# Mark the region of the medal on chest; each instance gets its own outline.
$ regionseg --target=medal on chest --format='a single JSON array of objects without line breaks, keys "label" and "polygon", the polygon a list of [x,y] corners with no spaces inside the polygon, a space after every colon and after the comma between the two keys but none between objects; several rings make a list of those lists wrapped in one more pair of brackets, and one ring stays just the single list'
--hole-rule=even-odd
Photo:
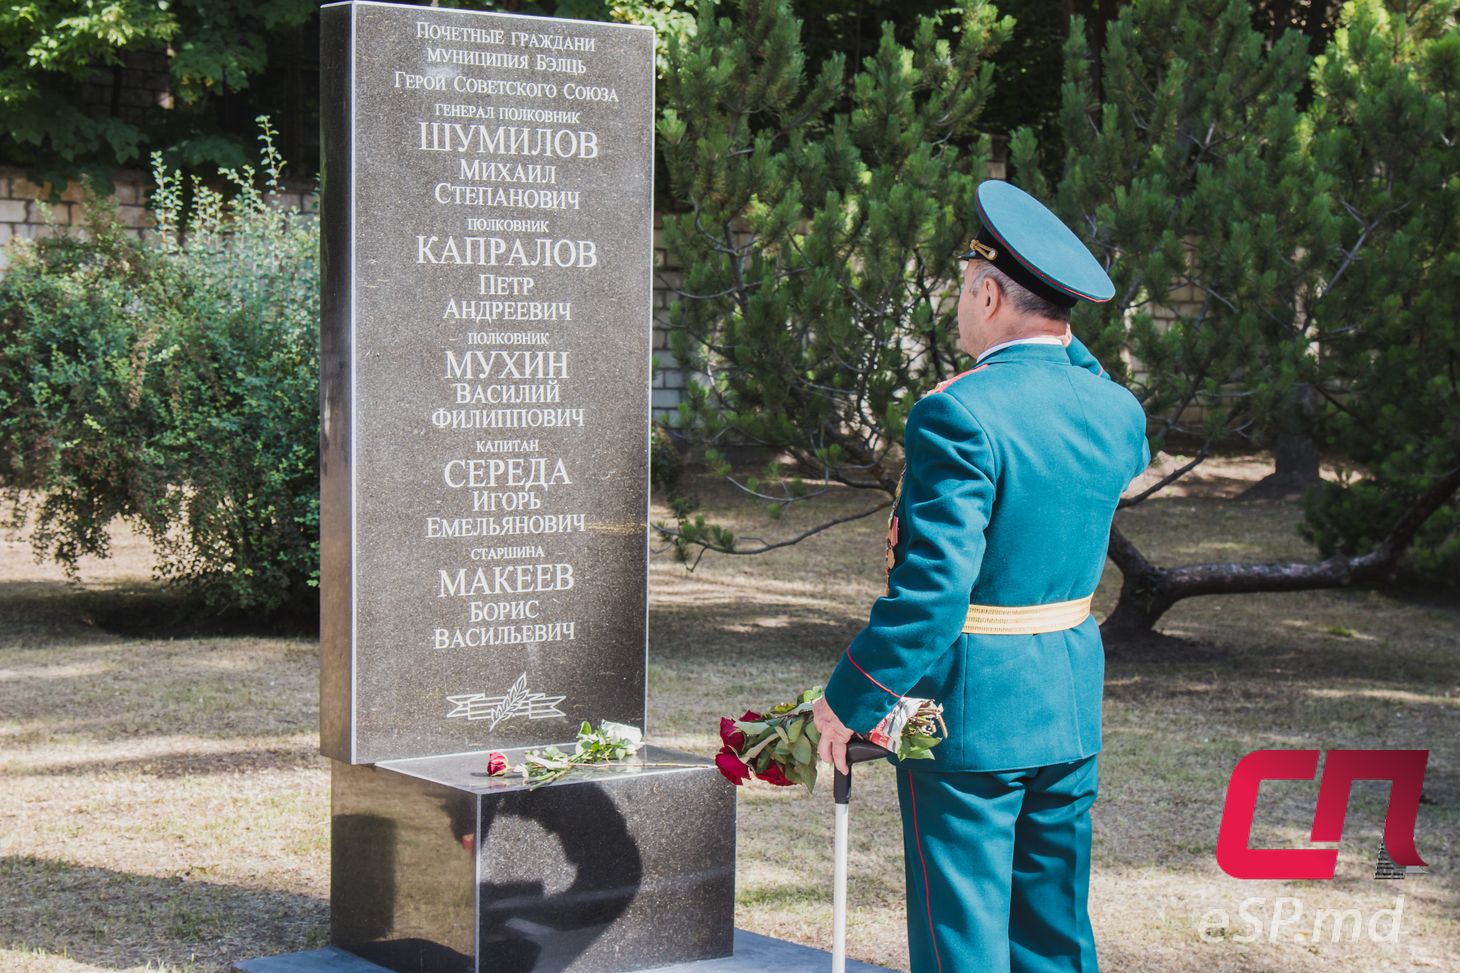
[{"label": "medal on chest", "polygon": [[885,558],[885,571],[888,576],[888,587],[890,592],[890,573],[895,565],[895,548],[898,537],[899,520],[897,515],[898,505],[906,468],[900,476],[895,490],[887,528]]}]

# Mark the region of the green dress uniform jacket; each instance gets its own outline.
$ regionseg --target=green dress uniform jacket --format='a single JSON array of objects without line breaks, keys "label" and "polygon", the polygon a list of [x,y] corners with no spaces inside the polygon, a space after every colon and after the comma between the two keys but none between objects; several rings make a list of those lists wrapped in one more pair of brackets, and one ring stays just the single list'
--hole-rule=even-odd
[{"label": "green dress uniform jacket", "polygon": [[889,523],[887,592],[872,605],[868,622],[847,647],[824,686],[825,701],[846,727],[866,735],[904,695],[941,702],[949,736],[933,749],[933,759],[901,762],[912,771],[987,771],[1037,767],[1077,760],[1100,750],[1104,654],[1097,622],[1091,614],[1073,628],[1037,634],[967,634],[962,631],[970,604],[1024,606],[1071,600],[1092,594],[1103,572],[1111,521],[1120,494],[1150,463],[1144,411],[1132,393],[1113,381],[1077,338],[1067,348],[1056,344],[1014,344],[990,352],[977,365],[919,399],[909,412],[904,438],[905,467]]}]

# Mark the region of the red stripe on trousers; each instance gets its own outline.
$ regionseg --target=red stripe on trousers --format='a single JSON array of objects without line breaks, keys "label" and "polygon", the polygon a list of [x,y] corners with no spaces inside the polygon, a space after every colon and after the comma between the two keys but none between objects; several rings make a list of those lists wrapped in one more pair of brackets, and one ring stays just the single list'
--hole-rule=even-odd
[{"label": "red stripe on trousers", "polygon": [[930,891],[927,880],[926,865],[921,846],[920,835],[917,825],[914,779],[914,773],[910,771],[905,771],[908,775],[908,784],[912,799],[913,823],[916,845],[922,870],[930,933],[930,939],[939,973],[941,973],[941,960],[937,949],[931,909]]}]

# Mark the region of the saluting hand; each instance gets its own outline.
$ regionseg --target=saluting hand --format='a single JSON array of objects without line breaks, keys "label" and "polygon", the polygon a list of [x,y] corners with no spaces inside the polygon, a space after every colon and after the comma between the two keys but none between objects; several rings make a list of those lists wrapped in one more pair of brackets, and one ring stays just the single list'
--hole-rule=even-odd
[{"label": "saluting hand", "polygon": [[824,697],[819,697],[813,702],[812,711],[814,725],[818,728],[820,735],[818,749],[819,757],[843,773],[849,772],[846,756],[846,748],[854,733],[842,723],[826,702]]}]

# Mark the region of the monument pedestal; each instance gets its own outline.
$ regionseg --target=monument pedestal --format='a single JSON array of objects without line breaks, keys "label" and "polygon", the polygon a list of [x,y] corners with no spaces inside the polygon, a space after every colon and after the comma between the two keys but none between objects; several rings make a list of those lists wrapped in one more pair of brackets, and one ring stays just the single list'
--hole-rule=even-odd
[{"label": "monument pedestal", "polygon": [[[560,780],[530,790],[520,776],[486,776],[486,752],[388,761],[372,765],[333,764],[331,942],[382,967],[402,973],[517,973],[582,970],[616,973],[732,955],[736,794],[708,759],[647,744],[631,758],[614,764],[576,769]],[[503,750],[512,765],[520,764],[524,750]]]}]

